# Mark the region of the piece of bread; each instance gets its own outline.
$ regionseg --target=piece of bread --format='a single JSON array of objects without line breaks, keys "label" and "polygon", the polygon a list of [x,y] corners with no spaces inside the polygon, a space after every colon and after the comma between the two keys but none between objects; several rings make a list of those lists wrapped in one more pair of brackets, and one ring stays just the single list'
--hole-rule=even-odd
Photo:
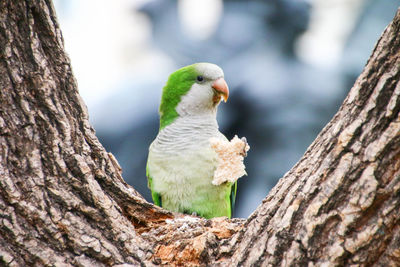
[{"label": "piece of bread", "polygon": [[233,183],[237,181],[237,179],[243,176],[243,175],[247,175],[243,161],[250,147],[247,143],[245,138],[240,139],[235,135],[231,141],[222,140],[217,138],[211,138],[210,143],[213,150],[217,153],[218,157],[218,164],[216,169],[214,173],[212,184],[217,185],[221,184],[228,181]]}]

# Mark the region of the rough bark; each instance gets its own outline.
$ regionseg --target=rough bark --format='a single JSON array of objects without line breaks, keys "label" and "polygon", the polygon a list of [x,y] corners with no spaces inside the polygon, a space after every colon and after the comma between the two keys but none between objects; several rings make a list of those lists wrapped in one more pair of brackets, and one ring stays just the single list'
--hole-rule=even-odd
[{"label": "rough bark", "polygon": [[400,43],[400,10],[382,35],[365,68],[334,118],[323,130],[298,163],[278,183],[248,220],[219,218],[209,220],[167,212],[146,202],[137,192],[123,181],[120,168],[115,158],[102,147],[88,121],[87,111],[78,93],[52,4],[49,0],[6,0],[0,2],[0,243],[0,266],[105,266],[125,264],[148,266],[157,265],[287,266],[322,265],[365,265],[400,266]]}]

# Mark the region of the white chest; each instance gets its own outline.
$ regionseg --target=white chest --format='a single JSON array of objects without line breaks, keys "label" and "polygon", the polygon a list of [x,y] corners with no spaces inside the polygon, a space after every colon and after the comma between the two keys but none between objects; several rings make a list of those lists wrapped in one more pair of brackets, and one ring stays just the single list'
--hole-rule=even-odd
[{"label": "white chest", "polygon": [[148,170],[151,176],[153,189],[157,192],[164,196],[171,195],[171,199],[179,200],[195,196],[200,191],[215,187],[211,184],[217,164],[217,154],[211,148],[209,140],[213,137],[226,139],[218,130],[217,124],[215,120],[202,120],[198,118],[190,118],[188,119],[179,119],[172,124],[161,131],[150,147],[148,162]]}]

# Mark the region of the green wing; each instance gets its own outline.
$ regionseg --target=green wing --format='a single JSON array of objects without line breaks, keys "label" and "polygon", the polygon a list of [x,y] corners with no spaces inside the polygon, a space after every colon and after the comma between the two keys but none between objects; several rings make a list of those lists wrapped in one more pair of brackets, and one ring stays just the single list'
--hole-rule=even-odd
[{"label": "green wing", "polygon": [[149,173],[149,169],[147,165],[146,168],[146,174],[148,181],[148,186],[151,191],[151,193],[154,204],[161,207],[161,198],[160,194],[159,194],[153,190],[152,185],[152,178]]},{"label": "green wing", "polygon": [[237,181],[232,185],[231,190],[230,198],[231,208],[231,215],[230,217],[234,216],[233,215],[233,214],[235,203],[237,188]]}]

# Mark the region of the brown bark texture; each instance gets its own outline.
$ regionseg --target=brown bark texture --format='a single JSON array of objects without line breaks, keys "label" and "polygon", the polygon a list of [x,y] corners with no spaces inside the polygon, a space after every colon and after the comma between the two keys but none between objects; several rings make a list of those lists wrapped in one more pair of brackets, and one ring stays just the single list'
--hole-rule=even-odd
[{"label": "brown bark texture", "polygon": [[400,266],[400,20],[400,10],[379,40],[364,70],[349,93],[340,109],[307,150],[301,160],[282,178],[252,215],[247,219],[235,219],[217,218],[210,220],[168,212],[147,202],[132,188],[124,182],[116,159],[102,147],[88,121],[87,110],[79,95],[69,60],[64,51],[62,35],[50,0],[0,0],[0,266],[7,266],[274,266]]}]

